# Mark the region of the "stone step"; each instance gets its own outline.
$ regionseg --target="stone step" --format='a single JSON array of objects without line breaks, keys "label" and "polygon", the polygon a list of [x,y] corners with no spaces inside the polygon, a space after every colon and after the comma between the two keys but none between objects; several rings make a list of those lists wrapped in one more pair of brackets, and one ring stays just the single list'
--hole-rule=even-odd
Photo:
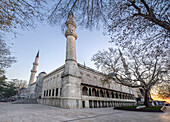
[{"label": "stone step", "polygon": [[10,103],[15,104],[38,104],[37,101],[37,99],[24,99],[22,100],[18,100]]}]

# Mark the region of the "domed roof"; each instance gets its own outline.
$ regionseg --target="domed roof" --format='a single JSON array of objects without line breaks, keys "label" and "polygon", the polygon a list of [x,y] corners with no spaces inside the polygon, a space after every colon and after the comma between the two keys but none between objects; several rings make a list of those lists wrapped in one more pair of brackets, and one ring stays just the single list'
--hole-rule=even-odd
[{"label": "domed roof", "polygon": [[38,74],[48,74],[45,72],[41,72]]}]

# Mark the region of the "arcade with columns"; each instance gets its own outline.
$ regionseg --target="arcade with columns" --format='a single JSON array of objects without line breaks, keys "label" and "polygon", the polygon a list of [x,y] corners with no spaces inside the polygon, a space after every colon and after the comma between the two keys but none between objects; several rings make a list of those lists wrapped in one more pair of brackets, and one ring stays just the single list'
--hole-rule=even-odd
[{"label": "arcade with columns", "polygon": [[135,99],[133,94],[125,93],[120,91],[116,91],[111,89],[100,87],[98,87],[82,83],[81,85],[82,91],[82,107],[85,108],[91,108],[106,107],[110,107],[127,106],[133,106],[135,103]]}]

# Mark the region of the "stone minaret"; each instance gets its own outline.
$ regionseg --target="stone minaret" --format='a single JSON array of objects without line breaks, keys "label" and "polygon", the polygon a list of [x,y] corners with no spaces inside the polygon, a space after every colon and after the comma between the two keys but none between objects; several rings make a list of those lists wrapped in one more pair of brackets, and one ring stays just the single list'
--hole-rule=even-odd
[{"label": "stone minaret", "polygon": [[65,35],[67,39],[66,51],[66,55],[65,66],[62,78],[63,78],[62,87],[62,92],[63,102],[62,107],[67,108],[77,108],[79,107],[81,103],[80,98],[81,98],[80,91],[80,86],[81,82],[80,77],[81,79],[80,74],[77,63],[76,56],[76,43],[77,35],[75,32],[76,24],[74,20],[74,16],[72,12],[70,12],[68,16],[68,18],[66,22],[67,29],[65,33]]},{"label": "stone minaret", "polygon": [[33,67],[31,71],[31,77],[30,75],[29,85],[33,83],[34,83],[35,76],[37,71],[38,62],[39,58],[39,50],[35,58],[35,60],[33,64]]},{"label": "stone minaret", "polygon": [[35,58],[35,60],[33,64],[33,69],[32,67],[30,79],[28,85],[27,92],[26,90],[27,94],[26,92],[26,98],[31,98],[31,93],[32,95],[31,90],[31,84],[34,83],[35,76],[37,71],[38,62],[39,58],[39,50]]}]

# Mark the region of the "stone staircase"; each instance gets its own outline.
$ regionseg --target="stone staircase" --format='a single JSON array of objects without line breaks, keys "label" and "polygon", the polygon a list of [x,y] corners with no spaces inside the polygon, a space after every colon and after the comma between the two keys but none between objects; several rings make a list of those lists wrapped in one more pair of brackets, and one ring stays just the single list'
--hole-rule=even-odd
[{"label": "stone staircase", "polygon": [[37,101],[37,99],[33,98],[29,99],[18,100],[10,103],[13,104],[38,104]]}]

